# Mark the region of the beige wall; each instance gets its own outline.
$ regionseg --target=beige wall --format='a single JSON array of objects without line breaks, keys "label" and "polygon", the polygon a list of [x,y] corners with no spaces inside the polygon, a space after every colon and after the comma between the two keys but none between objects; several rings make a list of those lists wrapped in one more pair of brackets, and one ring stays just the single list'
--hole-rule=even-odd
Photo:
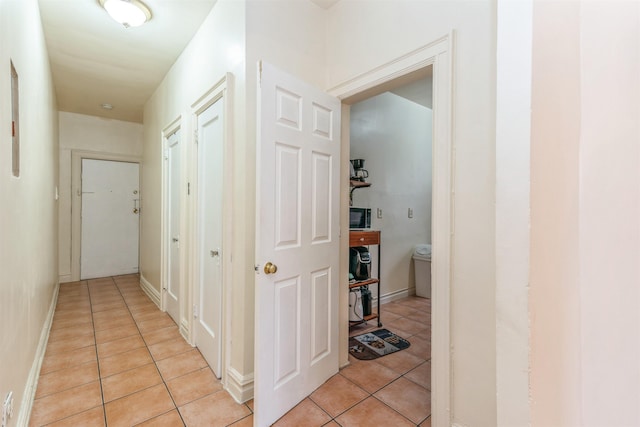
[{"label": "beige wall", "polygon": [[[14,415],[8,424],[15,427],[19,417],[23,419],[22,406],[30,392],[25,387],[37,372],[32,370],[41,334],[52,300],[57,282],[57,204],[54,197],[58,178],[58,137],[56,103],[46,49],[41,28],[37,0],[0,0],[0,82],[0,132],[1,138],[0,151],[0,268],[2,275],[0,283],[0,377],[0,397],[3,401],[9,390],[14,392]],[[21,171],[19,179],[11,176],[11,130],[10,59],[19,73],[20,91]]]},{"label": "beige wall", "polygon": [[430,42],[455,30],[454,58],[455,70],[453,108],[455,163],[455,204],[451,291],[452,397],[452,421],[461,425],[496,426],[495,256],[495,221],[494,216],[495,184],[495,7],[493,1],[384,1],[368,2],[365,9],[359,1],[344,0],[329,9],[327,59],[329,68],[328,87],[333,87]]},{"label": "beige wall", "polygon": [[590,2],[534,3],[531,192],[531,396],[532,426],[564,425],[569,426],[639,425],[640,377],[640,318],[638,312],[640,273],[640,120],[640,4],[633,2]]},{"label": "beige wall", "polygon": [[67,282],[80,279],[72,277],[72,253],[71,249],[72,229],[71,209],[72,191],[72,151],[76,150],[93,152],[101,154],[114,154],[138,157],[142,155],[142,138],[143,128],[141,124],[66,112],[59,112],[59,139],[60,143],[59,158],[60,164],[59,193],[59,256],[58,266],[59,270],[60,282]]},{"label": "beige wall", "polygon": [[[251,379],[253,372],[253,245],[253,213],[246,203],[253,203],[247,193],[251,194],[252,182],[246,183],[250,178],[252,169],[247,170],[245,91],[245,2],[229,0],[219,0],[197,33],[177,60],[145,106],[144,115],[144,150],[142,174],[141,258],[140,269],[142,277],[159,292],[161,283],[161,250],[162,130],[176,120],[181,117],[184,173],[183,178],[185,190],[187,180],[193,180],[194,168],[190,167],[189,159],[193,154],[191,148],[193,143],[191,127],[193,117],[191,106],[229,72],[233,74],[232,90],[228,92],[233,104],[231,133],[233,140],[233,201],[234,215],[232,227],[233,268],[231,273],[233,283],[227,284],[233,306],[231,324],[233,340],[229,363],[241,380]],[[187,238],[181,238],[181,246],[186,252],[191,245]],[[188,306],[183,300],[184,315],[189,316]],[[183,200],[182,205],[185,210],[188,204]]]}]

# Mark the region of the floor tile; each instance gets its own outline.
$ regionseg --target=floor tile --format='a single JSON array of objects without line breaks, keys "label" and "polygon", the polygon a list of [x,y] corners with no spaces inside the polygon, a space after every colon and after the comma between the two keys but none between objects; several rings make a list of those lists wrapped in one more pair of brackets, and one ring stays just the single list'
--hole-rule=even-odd
[{"label": "floor tile", "polygon": [[296,427],[304,425],[306,427],[320,427],[332,420],[331,417],[312,401],[308,397],[299,404],[276,422],[273,426],[276,427]]},{"label": "floor tile", "polygon": [[49,335],[48,343],[52,343],[58,341],[69,339],[76,337],[85,336],[89,336],[93,337],[94,333],[93,327],[91,323],[85,323],[79,325],[67,327],[68,328],[59,328],[51,331]]},{"label": "floor tile", "polygon": [[112,320],[117,318],[131,316],[125,305],[125,308],[120,308],[111,310],[96,312],[95,311],[92,315],[94,323],[98,322],[102,322]]},{"label": "floor tile", "polygon": [[47,346],[47,350],[46,350],[49,354],[53,354],[62,352],[66,352],[74,350],[81,348],[95,345],[95,340],[93,335],[86,335],[82,336],[74,337],[50,343]]},{"label": "floor tile", "polygon": [[160,342],[153,345],[149,346],[149,350],[153,357],[156,361],[164,359],[190,350],[195,348],[189,344],[181,337],[170,340]]},{"label": "floor tile", "polygon": [[405,331],[409,334],[408,336],[414,335],[426,329],[428,325],[419,322],[405,317],[389,322],[385,323],[385,327],[390,330],[397,329]]},{"label": "floor tile", "polygon": [[370,393],[374,393],[398,378],[398,373],[388,368],[373,361],[366,361],[359,363],[351,364],[340,371],[342,375]]},{"label": "floor tile", "polygon": [[171,411],[137,425],[137,427],[178,427],[185,426],[176,408]]},{"label": "floor tile", "polygon": [[151,363],[143,366],[122,372],[102,379],[103,398],[105,403],[109,402],[162,383],[162,379],[160,376],[155,364]]},{"label": "floor tile", "polygon": [[40,374],[42,375],[59,370],[77,366],[93,361],[97,361],[96,351],[95,346],[90,346],[67,352],[52,354],[46,353],[42,364]]},{"label": "floor tile", "polygon": [[417,425],[374,397],[370,397],[365,400],[341,415],[336,419],[340,426],[347,427],[391,426],[396,427],[414,427]]},{"label": "floor tile", "polygon": [[309,396],[319,407],[333,417],[335,417],[358,403],[366,398],[369,394],[349,380],[339,374],[331,378]]},{"label": "floor tile", "polygon": [[105,427],[105,422],[104,409],[102,405],[94,408],[66,418],[52,424],[48,424],[47,427]]},{"label": "floor tile", "polygon": [[410,342],[410,347],[404,350],[419,357],[423,359],[427,360],[431,359],[431,344],[430,340],[423,339],[416,335],[407,338]]},{"label": "floor tile", "polygon": [[181,406],[185,404],[221,390],[222,386],[220,382],[214,375],[208,366],[191,373],[181,376],[167,382],[167,386],[177,406]]},{"label": "floor tile", "polygon": [[86,364],[56,371],[44,374],[39,377],[35,398],[38,399],[51,394],[56,393],[98,380],[99,378],[97,361],[94,360]]},{"label": "floor tile", "polygon": [[227,426],[246,417],[250,412],[246,405],[236,403],[227,392],[221,391],[202,398],[178,408],[187,427],[217,427]]},{"label": "floor tile", "polygon": [[208,366],[206,362],[197,349],[193,349],[189,351],[157,362],[157,365],[160,372],[165,381],[168,381],[172,379],[200,369]]},{"label": "floor tile", "polygon": [[104,330],[111,329],[119,327],[126,327],[131,326],[135,327],[135,323],[133,319],[130,315],[125,315],[127,316],[122,316],[117,318],[98,321],[94,321],[94,326],[96,333]]},{"label": "floor tile", "polygon": [[137,349],[122,353],[117,354],[100,360],[100,374],[102,378],[105,378],[112,375],[152,363],[153,361],[146,347]]},{"label": "floor tile", "polygon": [[253,427],[253,415],[250,415],[230,425],[230,427]]},{"label": "floor tile", "polygon": [[405,374],[404,377],[425,388],[428,390],[431,390],[431,362],[426,362]]},{"label": "floor tile", "polygon": [[431,427],[431,415],[430,417],[419,425],[419,427]]},{"label": "floor tile", "polygon": [[422,387],[404,378],[400,378],[378,392],[374,394],[374,396],[416,424],[420,423],[430,415],[431,395],[429,391]]},{"label": "floor tile", "polygon": [[139,335],[139,332],[135,324],[121,327],[107,329],[100,331],[96,331],[95,336],[96,343],[99,344],[123,338],[135,335]]},{"label": "floor tile", "polygon": [[413,369],[426,360],[416,356],[404,350],[402,350],[376,359],[376,362],[400,374],[403,374]]},{"label": "floor tile", "polygon": [[91,383],[50,395],[34,401],[31,417],[30,426],[42,426],[68,417],[102,405],[99,380]]},{"label": "floor tile", "polygon": [[153,319],[145,321],[138,322],[137,324],[140,331],[143,332],[151,331],[160,329],[172,326],[176,326],[177,327],[175,323],[171,317],[167,315],[168,316],[157,319]]},{"label": "floor tile", "polygon": [[100,312],[119,309],[126,309],[126,305],[123,299],[119,301],[104,303],[92,304],[92,312],[97,313],[95,312]]},{"label": "floor tile", "polygon": [[103,343],[97,344],[98,357],[101,359],[139,348],[145,347],[145,344],[140,334],[136,334],[131,336]]},{"label": "floor tile", "polygon": [[403,317],[408,317],[410,318],[417,314],[418,310],[408,307],[404,305],[394,303],[390,303],[382,306],[381,310],[383,317],[385,312],[391,312]]},{"label": "floor tile", "polygon": [[92,318],[90,312],[86,312],[88,313],[72,317],[56,320],[55,317],[52,323],[51,330],[53,331],[57,329],[71,327],[80,325],[85,324],[92,324]]},{"label": "floor tile", "polygon": [[148,346],[164,341],[176,338],[182,337],[179,331],[177,326],[174,325],[157,330],[141,332],[144,340]]},{"label": "floor tile", "polygon": [[160,384],[122,398],[105,404],[105,409],[107,424],[110,427],[127,427],[132,426],[156,417],[169,411],[175,408],[175,407],[164,384]]}]

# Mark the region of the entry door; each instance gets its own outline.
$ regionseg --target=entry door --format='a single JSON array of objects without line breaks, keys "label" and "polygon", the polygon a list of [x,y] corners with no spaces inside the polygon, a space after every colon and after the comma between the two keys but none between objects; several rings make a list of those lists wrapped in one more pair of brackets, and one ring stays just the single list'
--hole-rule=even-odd
[{"label": "entry door", "polygon": [[166,214],[165,247],[167,251],[167,269],[165,289],[165,309],[179,326],[180,324],[180,290],[181,286],[180,279],[180,244],[181,202],[180,198],[181,188],[181,153],[180,132],[179,130],[167,138],[165,154],[166,170],[166,187],[165,210]]},{"label": "entry door", "polygon": [[81,179],[82,192],[81,215],[81,256],[80,271],[82,280],[93,278],[134,273],[138,273],[139,217],[139,165],[135,163],[88,159],[83,159]]},{"label": "entry door", "polygon": [[259,123],[257,225],[257,255],[258,267],[256,281],[255,417],[257,427],[270,425],[338,371],[338,297],[339,241],[340,102],[321,91],[263,62],[259,94]]},{"label": "entry door", "polygon": [[222,276],[222,231],[223,211],[222,207],[223,193],[223,143],[224,139],[223,114],[223,101],[219,100],[198,115],[197,121],[198,129],[197,133],[198,167],[199,172],[198,185],[198,224],[199,228],[198,239],[199,274],[195,296],[195,343],[213,370],[216,376],[220,378],[221,372]]}]

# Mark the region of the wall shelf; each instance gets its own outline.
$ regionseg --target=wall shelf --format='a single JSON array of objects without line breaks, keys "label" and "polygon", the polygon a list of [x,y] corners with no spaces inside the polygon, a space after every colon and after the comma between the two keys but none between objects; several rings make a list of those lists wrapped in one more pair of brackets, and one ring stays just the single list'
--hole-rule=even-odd
[{"label": "wall shelf", "polygon": [[350,199],[350,207],[353,203],[353,191],[358,188],[370,187],[372,183],[356,180],[350,180],[350,191],[349,195]]}]

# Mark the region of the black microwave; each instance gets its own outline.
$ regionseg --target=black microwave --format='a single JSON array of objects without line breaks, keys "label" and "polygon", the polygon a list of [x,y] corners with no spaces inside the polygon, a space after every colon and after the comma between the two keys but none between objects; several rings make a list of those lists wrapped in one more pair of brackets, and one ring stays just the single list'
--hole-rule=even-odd
[{"label": "black microwave", "polygon": [[371,228],[371,209],[369,208],[350,207],[350,229],[366,229]]}]

